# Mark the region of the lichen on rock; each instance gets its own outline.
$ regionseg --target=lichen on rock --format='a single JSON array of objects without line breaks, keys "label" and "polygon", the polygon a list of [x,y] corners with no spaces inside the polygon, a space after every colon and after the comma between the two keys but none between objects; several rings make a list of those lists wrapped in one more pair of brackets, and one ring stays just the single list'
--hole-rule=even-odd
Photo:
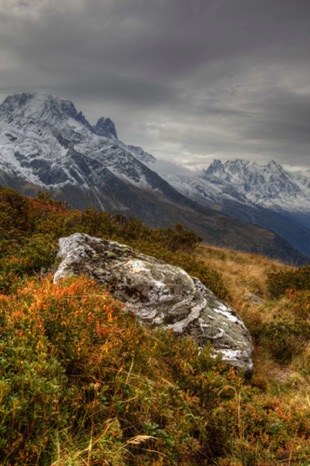
[{"label": "lichen on rock", "polygon": [[55,282],[69,275],[75,275],[84,274],[104,285],[108,286],[111,293],[115,298],[125,303],[126,308],[134,313],[141,322],[173,330],[177,334],[183,336],[191,336],[201,348],[208,342],[212,344],[216,352],[221,354],[224,361],[247,372],[252,372],[252,364],[251,355],[253,347],[250,335],[243,322],[234,309],[221,301],[196,278],[189,276],[183,269],[168,264],[158,259],[140,253],[125,245],[115,242],[92,237],[85,234],[76,233],[68,237],[59,239],[59,256],[62,260],[54,277]]}]

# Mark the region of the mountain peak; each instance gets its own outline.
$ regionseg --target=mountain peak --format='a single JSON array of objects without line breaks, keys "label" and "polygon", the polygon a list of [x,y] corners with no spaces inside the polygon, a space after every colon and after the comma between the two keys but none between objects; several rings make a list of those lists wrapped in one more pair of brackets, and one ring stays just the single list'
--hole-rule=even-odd
[{"label": "mountain peak", "polygon": [[62,121],[68,117],[73,117],[78,113],[74,105],[71,101],[62,99],[58,97],[46,94],[36,93],[22,93],[9,96],[6,98],[0,108],[1,113],[13,115],[16,117],[39,119],[41,121],[51,121],[53,124],[55,120]]},{"label": "mountain peak", "polygon": [[227,161],[223,164],[220,160],[214,160],[207,170],[204,170],[204,178],[214,182],[228,182],[231,190],[232,187],[238,192],[245,196],[247,200],[256,204],[267,206],[277,203],[280,205],[285,205],[289,203],[298,196],[302,195],[300,188],[279,163],[272,160],[263,165],[247,160],[236,159]]},{"label": "mountain peak", "polygon": [[264,173],[264,176],[281,176],[285,176],[285,172],[283,168],[280,164],[273,160],[270,161],[266,164],[258,164],[254,161],[240,159],[228,160],[223,163],[219,160],[215,159],[214,160],[207,169],[203,170],[205,175],[212,175],[217,176],[228,175],[242,176],[252,174],[257,174]]},{"label": "mountain peak", "polygon": [[100,117],[97,123],[93,128],[93,132],[98,135],[101,136],[118,139],[115,125],[113,121],[109,118]]},{"label": "mountain peak", "polygon": [[78,112],[74,104],[69,100],[48,94],[36,93],[22,93],[8,96],[0,106],[0,114],[5,117],[15,117],[24,119],[45,122],[53,126],[58,127],[71,118],[93,133],[100,136],[117,139],[117,134],[114,122],[109,118],[100,117],[95,126],[92,126],[87,120],[81,111]]},{"label": "mountain peak", "polygon": [[224,167],[222,163],[219,159],[214,159],[213,161],[207,169],[203,169],[203,173],[206,175],[212,175],[217,172],[222,172],[224,171]]},{"label": "mountain peak", "polygon": [[283,167],[275,161],[274,160],[270,160],[272,161],[268,162],[267,166],[266,166],[271,172],[276,173],[282,174],[283,172]]}]

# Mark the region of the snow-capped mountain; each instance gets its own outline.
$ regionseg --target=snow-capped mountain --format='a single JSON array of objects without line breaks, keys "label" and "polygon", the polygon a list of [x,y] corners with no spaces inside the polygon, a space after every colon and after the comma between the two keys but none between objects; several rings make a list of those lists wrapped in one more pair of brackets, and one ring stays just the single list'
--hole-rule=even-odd
[{"label": "snow-capped mountain", "polygon": [[[100,118],[94,127],[90,124],[82,113],[77,110],[72,102],[58,97],[35,94],[24,93],[7,97],[0,107],[0,184],[17,190],[25,194],[33,195],[39,190],[49,191],[54,197],[68,201],[72,206],[77,208],[94,207],[112,212],[121,212],[127,215],[133,215],[154,226],[166,226],[181,223],[197,232],[207,241],[211,243],[260,253],[292,262],[301,263],[305,260],[290,244],[274,233],[218,213],[205,205],[185,196],[155,171],[160,165],[154,157],[135,146],[128,146],[118,139],[114,123],[108,118]],[[181,176],[189,175],[180,167],[174,172]]]},{"label": "snow-capped mountain", "polygon": [[274,161],[272,161],[265,165],[260,165],[255,162],[237,159],[223,163],[216,159],[203,173],[202,177],[212,185],[221,182],[234,188],[245,200],[249,205],[260,206],[281,212],[308,212],[310,215],[310,179],[300,173],[288,172],[279,164]]},{"label": "snow-capped mountain", "polygon": [[288,240],[299,250],[310,257],[310,176],[305,173],[287,171],[279,164],[273,161],[264,165],[249,161],[237,159],[223,163],[219,160],[214,160],[208,168],[197,174],[177,175],[173,172],[162,174],[164,178],[182,194],[201,204],[237,218],[272,229]]},{"label": "snow-capped mountain", "polygon": [[[89,197],[96,199],[97,208],[105,208],[104,203],[108,203],[109,209],[114,205],[106,197],[109,186],[108,179],[114,176],[119,179],[135,186],[151,190],[156,188],[160,192],[170,189],[172,196],[175,194],[174,190],[157,175],[140,162],[125,145],[118,140],[114,123],[108,118],[100,118],[95,126],[91,126],[82,113],[77,111],[72,102],[57,97],[34,94],[18,94],[7,98],[0,107],[0,142],[1,146],[0,169],[3,177],[19,178],[25,182],[50,190],[59,190],[69,188],[84,190],[87,194],[86,199],[81,195],[80,200],[72,203],[81,206],[89,201]],[[123,211],[127,210],[124,204]]]}]

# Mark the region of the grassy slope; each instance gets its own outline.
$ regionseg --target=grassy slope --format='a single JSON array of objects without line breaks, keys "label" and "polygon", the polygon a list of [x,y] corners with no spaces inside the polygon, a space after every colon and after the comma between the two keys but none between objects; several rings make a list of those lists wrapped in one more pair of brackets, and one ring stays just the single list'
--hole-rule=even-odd
[{"label": "grassy slope", "polygon": [[[85,212],[69,211],[62,205],[45,198],[30,200],[8,190],[0,190],[0,222],[1,244],[0,269],[0,392],[1,401],[0,422],[0,462],[4,465],[160,465],[215,465],[222,466],[292,464],[308,465],[310,461],[309,435],[310,431],[309,282],[298,291],[292,290],[274,298],[275,292],[268,274],[273,271],[297,271],[262,257],[203,245],[193,252],[198,238],[179,227],[174,230],[150,230],[134,219],[129,222],[122,216],[111,216],[91,210]],[[184,267],[202,280],[237,309],[252,333],[255,345],[253,378],[250,382],[210,356],[209,347],[199,355],[194,342],[176,339],[173,335],[140,327],[133,317],[122,312],[122,306],[111,298],[106,291],[84,278],[70,280],[55,286],[49,273],[54,268],[57,238],[76,231],[81,231],[127,242],[142,250]],[[256,303],[246,293],[252,293],[264,300]]]},{"label": "grassy slope", "polygon": [[[260,327],[273,323],[282,319],[289,323],[293,324],[296,319],[300,318],[305,326],[309,321],[310,305],[308,300],[309,294],[306,290],[302,298],[292,290],[277,298],[273,298],[268,287],[270,273],[276,273],[284,270],[294,272],[297,268],[285,266],[280,262],[273,261],[263,256],[224,249],[204,245],[199,247],[198,256],[207,266],[215,269],[219,272],[228,289],[229,296],[228,301],[239,313],[245,321],[255,337]],[[266,373],[267,366],[271,363],[273,365],[274,373],[280,375],[281,379],[285,378],[285,374],[290,374],[301,381],[301,386],[309,386],[310,363],[308,359],[309,349],[306,344],[299,358],[293,358],[284,365],[277,365],[275,360],[270,359],[270,355],[260,347],[258,337],[254,357],[259,357],[259,353],[264,353],[265,358],[257,361],[255,372],[267,375],[271,381],[272,375]],[[303,360],[307,366],[305,372],[299,365]],[[310,287],[306,286],[308,292]]]},{"label": "grassy slope", "polygon": [[253,337],[255,345],[253,357],[254,363],[254,372],[251,384],[260,386],[269,393],[279,396],[283,402],[289,404],[296,401],[309,412],[310,408],[310,348],[309,339],[310,309],[310,287],[309,276],[305,292],[297,292],[293,289],[275,299],[271,297],[268,275],[272,273],[279,273],[284,270],[289,273],[298,270],[262,256],[207,246],[199,247],[198,257],[208,266],[216,269],[221,275],[229,292],[229,302],[241,315]]}]

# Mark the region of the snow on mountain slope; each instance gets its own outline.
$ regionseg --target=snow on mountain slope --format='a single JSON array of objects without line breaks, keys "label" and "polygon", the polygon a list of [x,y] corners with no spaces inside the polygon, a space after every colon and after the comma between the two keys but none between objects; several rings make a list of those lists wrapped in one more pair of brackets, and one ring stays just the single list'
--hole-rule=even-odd
[{"label": "snow on mountain slope", "polygon": [[140,147],[132,145],[127,145],[128,148],[134,156],[151,168],[156,164],[156,158],[150,154],[146,152]]},{"label": "snow on mountain slope", "polygon": [[[118,140],[115,125],[109,118],[100,118],[95,126],[91,125],[81,112],[77,111],[73,103],[58,97],[25,93],[7,97],[0,107],[0,169],[12,175],[22,177],[27,181],[44,187],[61,186],[66,183],[88,186],[89,184],[81,167],[77,166],[77,154],[82,154],[93,162],[93,175],[98,177],[99,166],[130,183],[146,188],[155,189],[154,172],[157,173],[182,194],[205,205],[220,204],[226,201],[234,201],[254,207],[262,207],[281,212],[301,213],[308,214],[310,210],[310,178],[306,173],[289,172],[274,161],[261,166],[256,163],[242,160],[228,161],[223,163],[216,159],[202,174],[193,173],[179,165],[157,160],[141,148],[134,146],[128,146]],[[51,172],[46,176],[47,166]]]},{"label": "snow on mountain slope", "polygon": [[[211,185],[204,175],[198,177],[182,167],[159,161],[136,146],[129,146],[118,140],[115,125],[109,118],[100,118],[93,127],[82,113],[77,111],[73,103],[58,97],[35,94],[24,93],[7,97],[0,107],[0,184],[17,190],[25,194],[32,195],[41,189],[48,191],[53,197],[67,201],[76,208],[94,207],[112,212],[120,212],[140,218],[148,224],[155,226],[170,226],[177,223],[181,223],[195,231],[211,243],[264,254],[293,263],[303,263],[306,259],[286,241],[271,231],[220,214],[208,208],[208,204],[200,201],[208,198],[207,192]],[[214,201],[223,189],[228,193],[232,188],[226,180],[217,180],[212,189]],[[305,179],[299,178],[300,185],[306,185]],[[231,199],[238,194],[231,192]],[[166,180],[157,173],[165,174]],[[186,197],[181,193],[186,189]]]},{"label": "snow on mountain slope", "polygon": [[[53,96],[33,94],[17,94],[6,98],[0,108],[0,183],[28,193],[35,193],[41,188],[69,201],[75,207],[84,207],[92,204],[101,209],[131,213],[141,212],[151,220],[151,207],[158,210],[156,206],[159,202],[159,196],[165,202],[182,204],[188,208],[195,208],[192,201],[184,197],[153,170],[142,161],[144,152],[141,148],[129,146],[118,140],[114,123],[108,118],[100,118],[95,126],[91,125],[80,111],[79,113],[72,102]],[[148,154],[144,156],[148,162],[156,160]],[[154,198],[146,200],[146,193],[151,194]],[[150,209],[149,213],[143,203],[143,198]]]},{"label": "snow on mountain slope", "polygon": [[[72,129],[76,129],[80,130],[87,129],[93,133],[98,135],[117,139],[116,129],[114,123],[108,118],[101,117],[98,121],[95,126],[90,125],[82,113],[77,111],[74,105],[71,101],[60,98],[56,96],[47,95],[36,93],[24,93],[12,95],[7,97],[0,107],[0,118],[10,124],[13,117],[20,129],[26,124],[26,126],[32,123],[44,123],[70,133]],[[19,122],[16,122],[18,118]]]},{"label": "snow on mountain slope", "polygon": [[297,211],[310,212],[310,179],[297,173],[285,171],[282,166],[277,163],[272,161],[265,165],[260,165],[254,162],[236,159],[236,160],[223,163],[216,159],[203,173],[202,177],[212,186],[220,182],[227,184],[236,189],[240,195],[245,196],[247,202],[252,205],[265,207],[278,211]]},{"label": "snow on mountain slope", "polygon": [[[19,94],[14,96],[9,96],[0,107],[0,143],[1,147],[0,162],[0,169],[8,174],[19,177],[28,182],[47,188],[51,187],[58,188],[67,183],[92,188],[93,182],[92,177],[98,178],[102,169],[107,169],[118,177],[123,177],[127,182],[147,188],[153,189],[154,181],[154,174],[120,141],[116,140],[116,132],[114,124],[110,119],[100,118],[95,126],[91,126],[81,112],[77,112],[72,102],[61,99],[57,97],[34,94]],[[77,162],[79,153],[91,161],[90,165],[87,169]]]},{"label": "snow on mountain slope", "polygon": [[272,161],[265,165],[243,160],[236,160],[223,163],[219,160],[214,160],[210,166],[201,173],[182,175],[167,172],[163,175],[168,182],[185,195],[198,202],[207,205],[211,203],[222,204],[228,201],[234,201],[254,208],[261,207],[285,214],[295,214],[304,213],[310,216],[310,177],[307,173],[289,172],[276,162]]},{"label": "snow on mountain slope", "polygon": [[254,162],[238,160],[223,162],[216,160],[202,173],[196,174],[177,175],[167,171],[162,176],[181,193],[196,202],[223,213],[245,221],[263,226],[276,232],[286,239],[304,254],[310,257],[310,176],[305,172],[291,172],[284,170],[282,166],[273,161],[265,165],[261,165]]},{"label": "snow on mountain slope", "polygon": [[307,171],[300,172],[300,171],[290,173],[293,180],[300,189],[306,196],[310,198],[310,170],[305,170]]}]

